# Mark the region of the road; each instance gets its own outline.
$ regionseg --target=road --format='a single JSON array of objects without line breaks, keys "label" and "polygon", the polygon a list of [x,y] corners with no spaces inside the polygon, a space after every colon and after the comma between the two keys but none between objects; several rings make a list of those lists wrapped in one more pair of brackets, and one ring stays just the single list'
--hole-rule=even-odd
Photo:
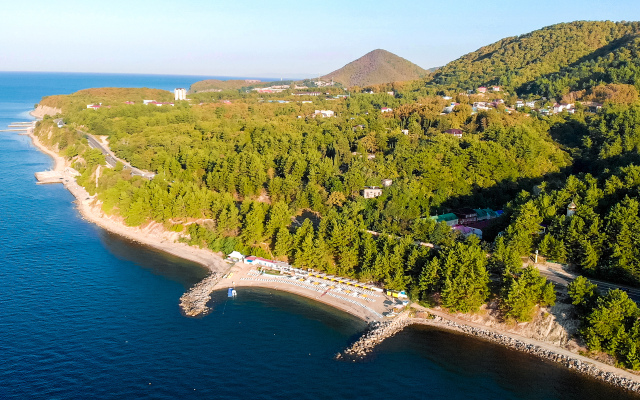
[{"label": "road", "polygon": [[[536,264],[536,267],[540,270],[540,274],[553,282],[566,286],[579,275],[565,270],[563,268],[560,264],[550,263],[544,264]],[[625,291],[631,299],[638,303],[640,300],[640,289],[596,280],[589,278],[591,282],[597,285],[601,292],[605,292],[609,290],[618,289]]]},{"label": "road", "polygon": [[113,152],[106,146],[105,146],[98,140],[90,134],[80,130],[76,130],[79,134],[87,138],[90,147],[100,150],[105,157],[106,162],[110,167],[114,168],[118,162],[122,163],[125,169],[129,169],[132,176],[140,176],[144,178],[151,179],[156,175],[152,172],[145,171],[134,167],[124,160],[117,158]]}]

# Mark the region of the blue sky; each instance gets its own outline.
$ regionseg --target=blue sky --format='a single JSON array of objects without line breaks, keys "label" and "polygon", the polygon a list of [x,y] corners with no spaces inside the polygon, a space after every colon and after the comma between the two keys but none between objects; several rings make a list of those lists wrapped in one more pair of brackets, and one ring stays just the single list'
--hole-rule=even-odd
[{"label": "blue sky", "polygon": [[0,29],[0,71],[56,71],[238,76],[293,77],[314,76],[330,72],[376,48],[386,49],[426,68],[442,65],[466,53],[507,36],[523,34],[552,24],[577,20],[640,21],[640,0],[522,1],[359,1],[307,1],[273,0],[269,1],[163,0],[115,0],[98,2],[71,0],[14,0],[9,4],[4,4]]}]

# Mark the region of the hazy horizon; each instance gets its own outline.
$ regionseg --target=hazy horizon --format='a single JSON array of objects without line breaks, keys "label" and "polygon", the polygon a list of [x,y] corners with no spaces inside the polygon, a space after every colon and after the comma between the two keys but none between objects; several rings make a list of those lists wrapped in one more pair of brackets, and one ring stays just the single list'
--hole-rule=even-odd
[{"label": "hazy horizon", "polygon": [[2,71],[146,74],[240,77],[304,78],[327,74],[375,49],[385,49],[426,69],[441,66],[467,53],[506,37],[524,34],[553,24],[578,20],[640,20],[640,3],[630,0],[620,1],[614,6],[595,0],[585,0],[579,5],[543,0],[534,4],[480,4],[469,1],[458,2],[454,7],[436,1],[407,2],[389,7],[388,3],[356,1],[347,3],[329,0],[321,7],[285,0],[264,3],[255,0],[220,4],[198,0],[180,4],[164,0],[135,2],[114,0],[106,7],[76,0],[53,2],[35,0],[29,3],[15,2],[4,6],[6,19],[0,27],[0,44],[3,49]]}]

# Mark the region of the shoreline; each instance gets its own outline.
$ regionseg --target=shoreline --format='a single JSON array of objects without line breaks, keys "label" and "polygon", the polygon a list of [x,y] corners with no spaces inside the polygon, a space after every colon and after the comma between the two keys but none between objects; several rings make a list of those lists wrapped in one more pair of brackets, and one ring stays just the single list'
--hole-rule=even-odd
[{"label": "shoreline", "polygon": [[[109,217],[101,211],[100,205],[95,204],[96,196],[90,196],[86,190],[77,184],[74,177],[64,171],[69,163],[54,151],[45,146],[32,130],[28,134],[36,148],[51,157],[54,161],[53,170],[66,177],[61,182],[74,197],[77,208],[82,218],[110,232],[142,244],[198,264],[207,269],[211,274],[222,274],[230,270],[230,266],[217,254],[211,251],[175,242],[178,234],[168,231],[160,224],[153,222],[146,224],[142,227],[128,227],[116,217]],[[430,325],[440,329],[458,332],[502,345],[517,351],[523,351],[543,359],[549,360],[604,382],[640,393],[640,376],[619,368],[585,357],[553,344],[461,320],[442,312],[426,309],[424,311],[440,319],[438,322],[424,318],[412,318],[410,324]],[[314,292],[272,282],[232,281],[233,287],[259,287],[292,293],[333,307],[367,322],[374,322],[364,310],[347,304],[341,304],[339,299],[332,297],[322,298]],[[222,279],[214,284],[212,290],[223,290],[229,287],[228,280]],[[574,364],[576,360],[588,368],[579,368]],[[30,115],[39,118],[32,111]],[[529,351],[533,348],[542,351]],[[185,294],[191,293],[192,287]]]},{"label": "shoreline", "polygon": [[[211,273],[220,273],[227,270],[228,266],[219,255],[209,250],[198,248],[182,243],[175,242],[179,234],[167,231],[161,224],[154,222],[146,224],[141,227],[131,227],[127,226],[115,217],[105,215],[101,210],[99,205],[95,205],[96,196],[92,196],[82,187],[77,184],[74,177],[64,171],[69,163],[54,151],[45,146],[31,130],[28,135],[37,149],[51,157],[54,162],[52,170],[61,174],[66,178],[60,182],[75,198],[76,207],[80,213],[83,219],[93,223],[110,232],[170,254],[196,263],[207,269]],[[32,111],[30,115],[37,117]]]}]

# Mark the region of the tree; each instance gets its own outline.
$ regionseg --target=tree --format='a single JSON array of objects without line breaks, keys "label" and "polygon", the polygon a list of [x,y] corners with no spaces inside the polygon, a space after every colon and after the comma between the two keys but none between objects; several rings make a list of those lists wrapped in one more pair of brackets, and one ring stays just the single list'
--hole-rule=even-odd
[{"label": "tree", "polygon": [[518,272],[514,272],[510,271],[505,274],[504,283],[502,308],[506,316],[521,321],[529,321],[532,317],[533,308],[538,304],[545,306],[550,306],[555,304],[556,297],[553,285],[540,275],[539,270],[533,266],[530,266]]}]

